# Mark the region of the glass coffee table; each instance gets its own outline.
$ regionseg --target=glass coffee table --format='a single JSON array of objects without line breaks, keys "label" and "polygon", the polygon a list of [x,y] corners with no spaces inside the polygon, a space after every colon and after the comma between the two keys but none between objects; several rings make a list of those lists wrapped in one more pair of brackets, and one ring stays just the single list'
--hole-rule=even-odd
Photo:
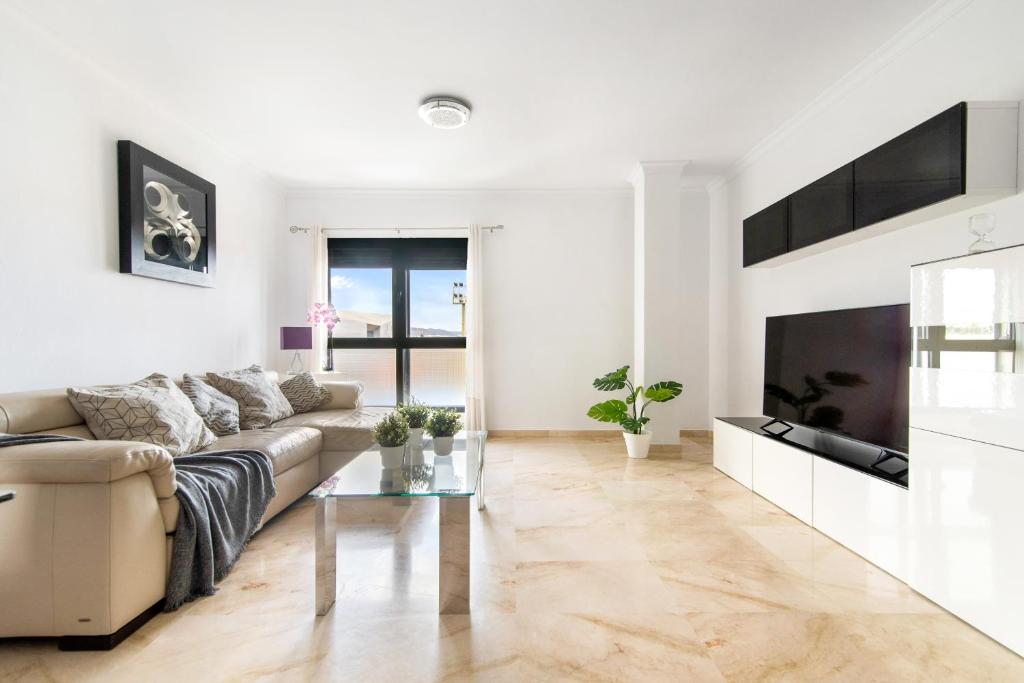
[{"label": "glass coffee table", "polygon": [[486,431],[471,431],[458,433],[450,456],[435,455],[432,440],[425,438],[422,447],[406,446],[401,467],[387,468],[383,466],[380,450],[376,445],[358,456],[309,493],[315,500],[315,587],[317,616],[327,614],[335,603],[337,555],[336,540],[336,503],[339,498],[349,500],[372,500],[388,497],[433,497],[439,500],[439,614],[468,614],[470,581],[470,499],[476,495],[478,511],[484,508],[483,469]]}]

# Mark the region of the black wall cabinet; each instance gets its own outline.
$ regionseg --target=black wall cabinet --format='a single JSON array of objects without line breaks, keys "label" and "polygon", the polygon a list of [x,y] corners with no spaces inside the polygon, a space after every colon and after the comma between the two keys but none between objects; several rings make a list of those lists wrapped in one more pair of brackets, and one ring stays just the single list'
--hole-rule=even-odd
[{"label": "black wall cabinet", "polygon": [[789,250],[795,250],[850,231],[854,229],[854,164],[850,163],[803,188],[789,196]]},{"label": "black wall cabinet", "polygon": [[966,103],[962,102],[744,220],[743,266],[746,267],[863,227],[966,193]]},{"label": "black wall cabinet", "polygon": [[743,247],[743,255],[744,267],[781,255],[788,251],[788,197],[744,220],[743,225],[744,238]]},{"label": "black wall cabinet", "polygon": [[855,227],[861,228],[964,193],[966,189],[965,154],[966,103],[961,103],[951,108],[857,159],[855,163],[854,201],[855,205]]}]

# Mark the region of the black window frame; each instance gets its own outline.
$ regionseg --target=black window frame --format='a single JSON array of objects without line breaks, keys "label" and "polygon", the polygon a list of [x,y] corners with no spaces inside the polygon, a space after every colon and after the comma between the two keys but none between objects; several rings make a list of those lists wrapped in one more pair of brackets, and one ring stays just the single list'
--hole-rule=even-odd
[{"label": "black window frame", "polygon": [[[394,349],[396,356],[396,406],[405,403],[410,397],[410,351],[414,349],[466,349],[466,337],[414,337],[409,335],[410,306],[409,299],[409,274],[411,270],[465,270],[467,262],[467,238],[331,238],[327,240],[328,278],[328,301],[332,300],[329,272],[334,268],[390,268],[392,273],[392,337],[331,337],[330,349]],[[465,406],[445,406],[463,410]]]}]

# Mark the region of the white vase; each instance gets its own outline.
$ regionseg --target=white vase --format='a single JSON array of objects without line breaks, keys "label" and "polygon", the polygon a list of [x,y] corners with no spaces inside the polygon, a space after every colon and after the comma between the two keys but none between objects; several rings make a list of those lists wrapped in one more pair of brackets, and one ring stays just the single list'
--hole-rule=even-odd
[{"label": "white vase", "polygon": [[444,456],[449,455],[452,451],[454,438],[451,436],[438,436],[433,439],[434,450],[435,454]]},{"label": "white vase", "polygon": [[404,461],[405,445],[388,447],[384,446],[380,446],[381,459],[383,467],[389,469],[399,468],[403,466]]},{"label": "white vase", "polygon": [[623,435],[626,445],[627,452],[629,457],[639,459],[647,458],[650,446],[652,435],[645,430],[640,434],[634,434],[623,431]]},{"label": "white vase", "polygon": [[422,443],[424,430],[421,426],[421,428],[409,428],[409,436],[408,443],[414,448],[418,448],[422,447]]}]

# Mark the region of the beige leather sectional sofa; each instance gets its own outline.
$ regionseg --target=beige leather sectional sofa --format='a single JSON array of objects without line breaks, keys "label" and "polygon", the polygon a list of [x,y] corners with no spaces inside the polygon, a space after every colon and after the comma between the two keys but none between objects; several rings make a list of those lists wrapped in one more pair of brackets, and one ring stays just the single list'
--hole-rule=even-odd
[{"label": "beige leather sectional sofa", "polygon": [[[0,637],[55,636],[64,648],[111,648],[157,612],[164,596],[172,538],[178,515],[174,460],[163,448],[140,442],[95,440],[61,389],[0,394],[0,432],[64,434],[81,437],[87,441],[24,445],[0,449],[0,489],[17,491],[15,500],[0,504]],[[362,407],[360,385],[320,378],[333,396],[321,410],[292,416],[265,428],[219,438],[208,450],[255,449],[264,452],[272,462],[278,492],[264,515],[264,523],[373,444],[370,428],[388,409]]]}]

